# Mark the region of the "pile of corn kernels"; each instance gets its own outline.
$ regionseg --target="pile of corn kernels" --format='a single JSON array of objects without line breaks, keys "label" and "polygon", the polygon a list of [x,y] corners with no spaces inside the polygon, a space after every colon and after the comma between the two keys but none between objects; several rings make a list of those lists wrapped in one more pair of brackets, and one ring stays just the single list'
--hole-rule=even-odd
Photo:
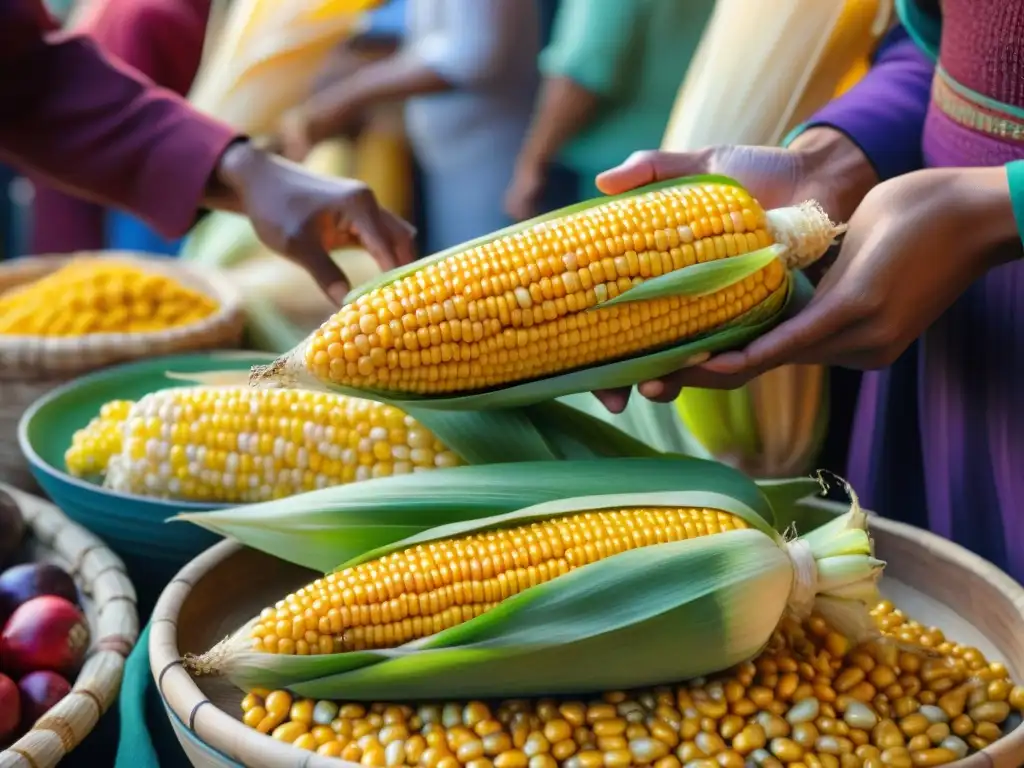
[{"label": "pile of corn kernels", "polygon": [[381,703],[369,705],[293,699],[287,691],[252,691],[242,702],[244,723],[296,747],[368,766],[439,768],[744,768],[908,768],[944,765],[990,745],[1018,724],[1024,707],[1024,687],[1013,685],[1003,664],[987,661],[979,650],[949,641],[938,628],[921,626],[885,600],[872,612],[886,639],[853,647],[816,615],[801,626],[786,621],[763,654],[723,674],[680,686],[604,694],[591,700],[544,699],[402,705]]}]

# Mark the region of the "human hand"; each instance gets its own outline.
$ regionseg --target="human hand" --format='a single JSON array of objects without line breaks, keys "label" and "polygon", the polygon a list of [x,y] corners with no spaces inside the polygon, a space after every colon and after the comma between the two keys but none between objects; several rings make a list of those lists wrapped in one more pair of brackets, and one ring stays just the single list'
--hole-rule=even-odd
[{"label": "human hand", "polygon": [[[866,193],[876,181],[873,170],[862,153],[845,135],[828,128],[814,128],[804,133],[787,149],[751,146],[719,146],[691,153],[643,152],[634,154],[623,165],[599,175],[596,185],[607,194],[618,194],[653,182],[692,175],[720,174],[738,179],[766,209],[784,207],[812,199],[818,201],[833,220],[842,221],[848,218]],[[644,396],[663,402],[672,401],[683,385],[721,388],[727,383],[698,366],[659,380],[641,383],[639,389]],[[630,387],[594,392],[611,412],[622,412],[628,401]]]},{"label": "human hand", "polygon": [[218,179],[230,192],[236,203],[233,207],[250,218],[259,237],[268,246],[306,269],[329,296],[340,303],[350,287],[344,275],[329,255],[329,251],[359,242],[386,269],[411,262],[415,257],[413,241],[415,230],[411,225],[379,206],[371,190],[364,183],[351,179],[326,177],[313,174],[293,163],[259,150],[245,141],[230,146],[221,159],[218,169]]},{"label": "human hand", "polygon": [[521,221],[537,216],[546,181],[546,175],[543,168],[537,165],[530,164],[517,167],[510,185],[506,193],[504,204],[505,212],[516,221]]},{"label": "human hand", "polygon": [[889,365],[973,283],[988,270],[1020,255],[1007,245],[1020,245],[1004,168],[932,169],[908,174],[883,183],[871,191],[852,218],[839,257],[819,285],[808,307],[740,351],[720,355],[702,366],[703,370],[737,384],[786,363],[810,363],[872,370]]}]

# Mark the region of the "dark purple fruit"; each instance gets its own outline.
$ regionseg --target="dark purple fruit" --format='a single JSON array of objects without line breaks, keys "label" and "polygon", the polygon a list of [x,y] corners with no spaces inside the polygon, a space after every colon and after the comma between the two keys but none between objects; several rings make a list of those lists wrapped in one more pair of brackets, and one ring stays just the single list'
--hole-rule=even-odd
[{"label": "dark purple fruit", "polygon": [[18,507],[10,496],[4,492],[0,492],[0,570],[10,564],[24,537],[26,527]]},{"label": "dark purple fruit", "polygon": [[78,590],[72,578],[60,567],[47,563],[28,563],[12,567],[0,574],[0,629],[12,613],[22,604],[39,596],[54,596],[63,598],[74,604],[79,604]]}]

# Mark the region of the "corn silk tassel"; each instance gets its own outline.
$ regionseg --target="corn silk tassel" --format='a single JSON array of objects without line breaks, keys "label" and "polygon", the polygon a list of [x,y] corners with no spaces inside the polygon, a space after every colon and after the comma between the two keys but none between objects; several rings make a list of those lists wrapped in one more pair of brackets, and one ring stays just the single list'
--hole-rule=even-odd
[{"label": "corn silk tassel", "polygon": [[252,382],[257,387],[282,385],[351,394],[402,406],[412,404],[436,410],[471,410],[515,407],[598,389],[631,385],[704,360],[713,352],[743,345],[775,325],[792,299],[795,272],[821,257],[845,229],[832,223],[815,202],[765,212],[738,182],[722,176],[702,176],[664,182],[621,195],[597,199],[534,219],[387,273],[351,293],[344,307],[292,351],[269,366],[254,367]]},{"label": "corn silk tassel", "polygon": [[314,561],[295,545],[252,534],[255,530],[319,522],[319,535],[335,541],[339,552],[366,547],[333,572],[269,607],[207,653],[184,660],[194,674],[221,674],[242,688],[286,688],[300,696],[320,699],[389,700],[570,694],[662,684],[716,672],[756,656],[787,613],[800,620],[816,609],[855,642],[878,634],[868,612],[884,564],[874,558],[865,515],[853,497],[851,509],[798,538],[776,532],[771,500],[813,493],[818,483],[808,479],[768,494],[743,475],[722,465],[696,460],[622,459],[460,468],[404,478],[388,478],[311,494],[290,514],[281,503],[182,517],[295,560]]}]

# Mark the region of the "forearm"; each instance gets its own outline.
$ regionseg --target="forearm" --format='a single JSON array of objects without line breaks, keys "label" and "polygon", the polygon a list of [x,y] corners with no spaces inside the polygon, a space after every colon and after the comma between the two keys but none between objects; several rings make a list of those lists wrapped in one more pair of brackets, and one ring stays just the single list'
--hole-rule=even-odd
[{"label": "forearm", "polygon": [[111,61],[86,37],[73,36],[44,39],[45,28],[38,28],[36,43],[21,49],[16,56],[8,51],[0,53],[3,104],[0,108],[0,152],[10,163],[41,176],[58,188],[109,206],[130,210],[167,236],[179,236],[190,227],[221,154],[236,135],[231,129],[194,111],[182,99],[155,87],[135,71]]},{"label": "forearm", "polygon": [[864,152],[845,134],[838,130],[825,126],[819,126],[804,132],[790,144],[789,149],[799,155],[806,197],[820,201],[830,216],[836,221],[845,221],[849,219],[866,195],[879,181],[878,175]]},{"label": "forearm", "polygon": [[348,117],[354,112],[382,102],[405,99],[412,96],[451,90],[454,86],[410,51],[405,51],[360,68],[349,77],[325,89],[308,100],[304,107],[311,143],[316,143],[336,135],[343,128]]},{"label": "forearm", "polygon": [[600,105],[599,97],[567,77],[552,77],[544,81],[534,118],[519,159],[520,166],[538,167],[542,168],[552,162],[565,144],[589,124]]},{"label": "forearm", "polygon": [[[865,154],[847,135],[831,127],[821,126],[810,129],[796,138],[790,145],[789,150],[798,154],[801,166],[800,174],[804,181],[801,185],[801,192],[804,198],[818,201],[834,221],[847,222],[867,194],[879,181],[877,174]],[[838,248],[834,250],[804,271],[807,277],[817,285],[838,255]]]}]

